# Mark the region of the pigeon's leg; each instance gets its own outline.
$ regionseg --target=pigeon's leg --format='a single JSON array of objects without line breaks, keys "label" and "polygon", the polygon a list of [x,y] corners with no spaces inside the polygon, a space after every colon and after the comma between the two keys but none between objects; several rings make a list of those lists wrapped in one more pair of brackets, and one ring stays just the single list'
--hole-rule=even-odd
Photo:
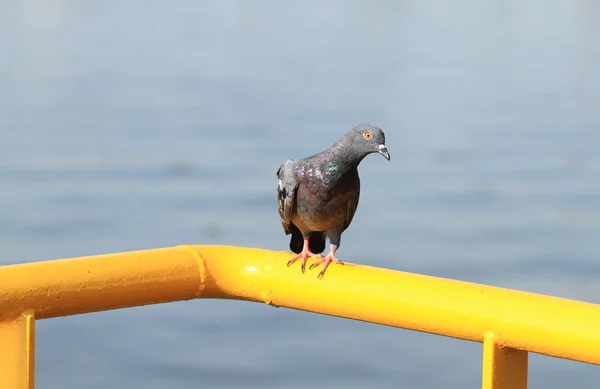
[{"label": "pigeon's leg", "polygon": [[304,237],[303,249],[302,252],[297,255],[288,261],[287,265],[288,267],[300,259],[302,260],[301,265],[301,269],[302,273],[304,273],[307,260],[311,257],[318,257],[318,255],[311,252],[309,248],[309,243],[310,235]]},{"label": "pigeon's leg", "polygon": [[312,269],[321,264],[323,264],[323,268],[318,275],[317,278],[322,278],[330,263],[335,262],[333,263],[344,264],[340,260],[335,257],[335,252],[338,247],[336,244],[330,244],[330,252],[326,256],[321,258],[312,264],[308,269]]}]

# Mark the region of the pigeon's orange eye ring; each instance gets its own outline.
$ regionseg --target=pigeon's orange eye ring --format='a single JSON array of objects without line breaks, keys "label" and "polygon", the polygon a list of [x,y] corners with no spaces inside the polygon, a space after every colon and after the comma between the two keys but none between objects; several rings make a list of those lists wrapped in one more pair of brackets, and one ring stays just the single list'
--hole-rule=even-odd
[{"label": "pigeon's orange eye ring", "polygon": [[363,133],[363,137],[367,140],[371,140],[373,137],[373,135],[371,131],[367,131]]}]

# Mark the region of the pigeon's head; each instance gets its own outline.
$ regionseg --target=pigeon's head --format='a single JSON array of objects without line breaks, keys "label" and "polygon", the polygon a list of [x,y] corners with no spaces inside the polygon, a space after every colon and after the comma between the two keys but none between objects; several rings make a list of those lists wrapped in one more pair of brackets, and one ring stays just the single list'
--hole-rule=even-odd
[{"label": "pigeon's head", "polygon": [[346,136],[352,145],[360,154],[365,155],[373,153],[378,153],[385,157],[389,162],[390,158],[390,155],[385,144],[385,134],[381,129],[373,125],[367,124],[362,124],[353,128]]}]

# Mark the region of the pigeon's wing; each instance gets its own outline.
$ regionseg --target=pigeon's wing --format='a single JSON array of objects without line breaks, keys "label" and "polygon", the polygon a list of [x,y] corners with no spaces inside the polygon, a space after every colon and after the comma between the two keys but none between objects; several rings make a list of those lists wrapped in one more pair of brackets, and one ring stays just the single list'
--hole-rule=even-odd
[{"label": "pigeon's wing", "polygon": [[359,202],[360,192],[360,181],[357,176],[357,188],[355,194],[349,198],[347,206],[346,216],[344,226],[344,231],[348,228],[354,216]]},{"label": "pigeon's wing", "polygon": [[293,161],[289,160],[280,166],[277,172],[278,180],[278,209],[282,225],[287,236],[293,231],[290,227],[293,207],[299,182],[294,178],[292,162]]}]

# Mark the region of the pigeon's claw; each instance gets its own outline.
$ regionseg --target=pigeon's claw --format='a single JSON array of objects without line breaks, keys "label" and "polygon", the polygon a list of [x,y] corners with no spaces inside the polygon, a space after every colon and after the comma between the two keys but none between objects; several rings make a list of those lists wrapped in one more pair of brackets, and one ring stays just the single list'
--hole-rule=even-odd
[{"label": "pigeon's claw", "polygon": [[319,257],[319,255],[313,253],[307,248],[309,247],[304,247],[304,248],[301,253],[290,259],[287,264],[288,267],[292,265],[294,263],[299,260],[301,260],[301,270],[303,274],[305,271],[306,263],[308,259],[308,258],[315,257]]},{"label": "pigeon's claw", "polygon": [[316,267],[322,264],[323,264],[323,266],[321,270],[317,276],[320,280],[323,276],[328,267],[332,262],[338,264],[343,265],[343,262],[336,258],[335,255],[335,250],[333,247],[332,249],[327,256],[321,258],[314,262],[309,268],[309,270],[311,270]]}]

